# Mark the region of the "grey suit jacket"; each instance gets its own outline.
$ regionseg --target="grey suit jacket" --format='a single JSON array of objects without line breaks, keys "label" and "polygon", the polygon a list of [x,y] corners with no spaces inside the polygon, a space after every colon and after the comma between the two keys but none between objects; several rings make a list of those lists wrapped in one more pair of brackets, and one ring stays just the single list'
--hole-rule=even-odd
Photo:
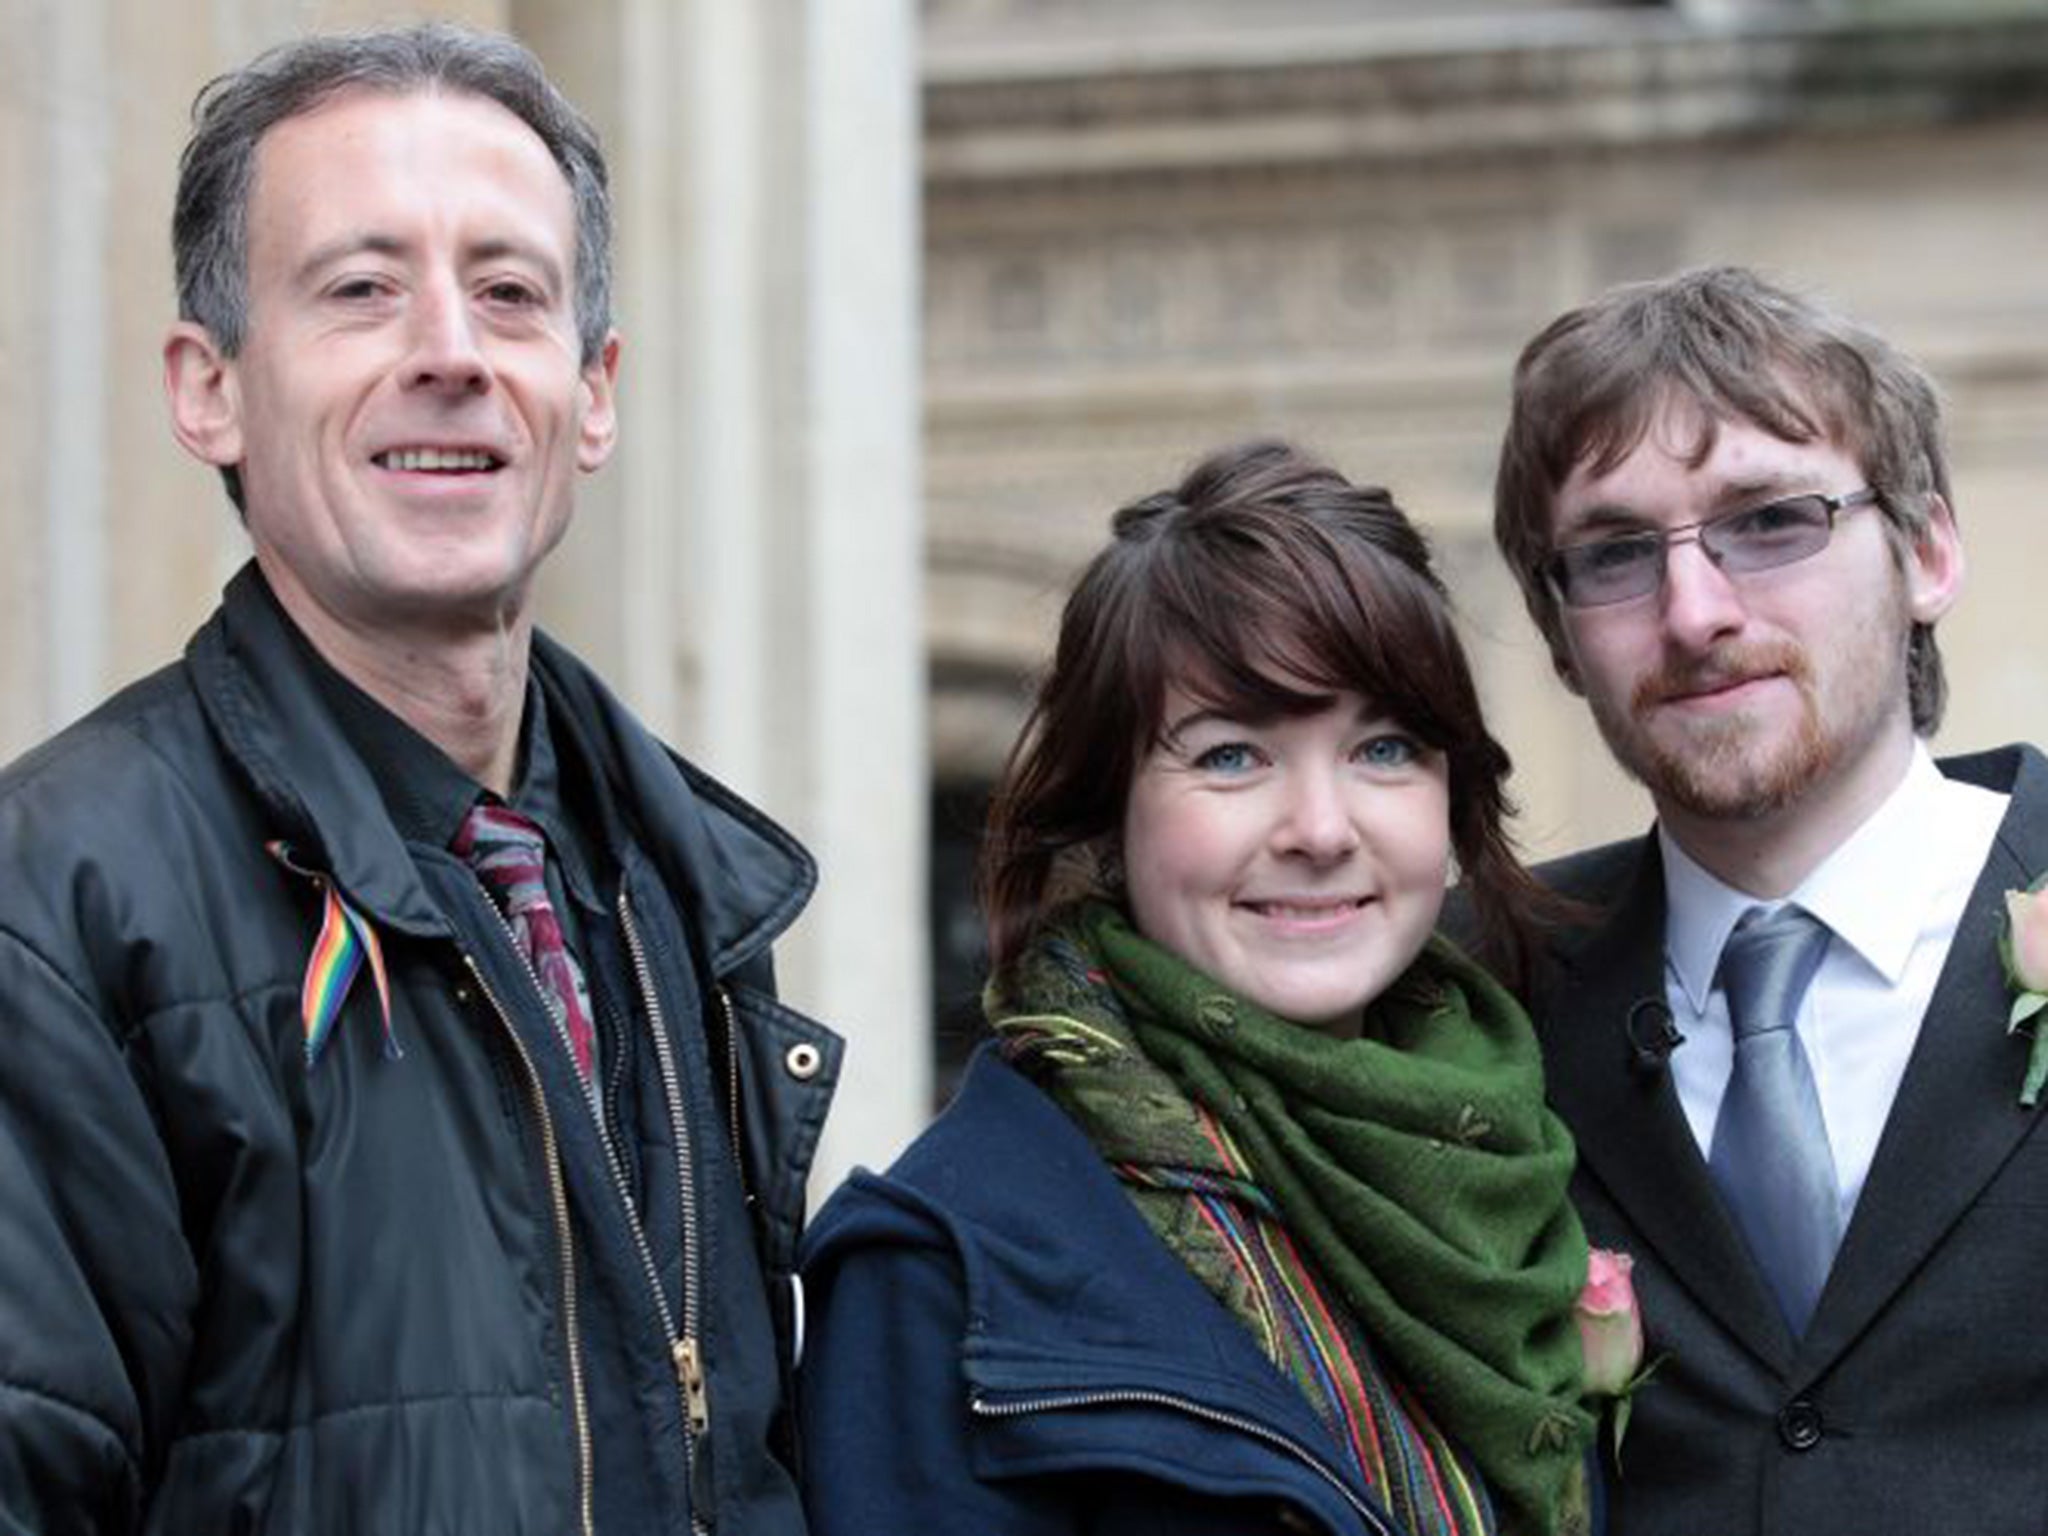
[{"label": "grey suit jacket", "polygon": [[1931,1532],[2048,1532],[2048,1134],[2017,1099],[2029,1045],[2005,1032],[2010,996],[1995,949],[2005,892],[2048,871],[2048,758],[2024,745],[1941,763],[1946,774],[2012,794],[2012,803],[1970,897],[1830,1279],[1805,1338],[1792,1339],[1722,1204],[1653,1043],[1665,1011],[1662,866],[1654,837],[1581,853],[1539,871],[1554,888],[1596,904],[1600,921],[1554,939],[1532,995],[1554,1103],[1579,1140],[1580,1166],[1573,1189],[1594,1244],[1631,1251],[1657,1376],[1639,1392],[1610,1498],[1613,1536],[1816,1536],[1925,1536]]}]

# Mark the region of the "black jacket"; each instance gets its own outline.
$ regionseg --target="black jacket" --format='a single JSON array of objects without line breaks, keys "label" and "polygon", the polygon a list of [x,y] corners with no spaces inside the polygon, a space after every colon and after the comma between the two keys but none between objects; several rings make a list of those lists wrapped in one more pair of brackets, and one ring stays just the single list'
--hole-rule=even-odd
[{"label": "black jacket", "polygon": [[[528,1532],[800,1529],[785,1426],[789,1285],[808,1167],[838,1068],[839,1042],[774,1001],[766,948],[808,897],[813,866],[785,833],[655,743],[576,661],[537,635],[533,663],[555,732],[603,777],[619,816],[620,905],[648,1015],[637,1167],[610,1160],[530,978],[469,870],[443,849],[403,843],[322,703],[301,645],[251,569],[176,664],[140,682],[0,774],[0,1532]],[[398,1059],[387,1058],[375,985],[359,976],[331,1040],[309,1068],[299,996],[330,880],[381,936]]]},{"label": "black jacket", "polygon": [[1877,1536],[2048,1531],[2048,1472],[2042,1458],[2048,1339],[2040,1324],[2041,1275],[2048,1266],[2048,1143],[2043,1111],[2018,1104],[2030,1043],[2006,1030],[2012,996],[1997,956],[2005,893],[2048,870],[2048,760],[2028,746],[1943,761],[1947,775],[2011,795],[2010,806],[1966,905],[1836,1261],[1805,1336],[1792,1338],[1717,1191],[1670,1082],[1665,994],[1665,885],[1655,836],[1582,853],[1540,871],[1554,887],[1593,906],[1595,922],[1557,937],[1531,1010],[1544,1037],[1548,1085],[1581,1150],[1574,1194],[1594,1243],[1630,1250],[1655,1374],[1636,1395],[1611,1509],[1620,1536],[1795,1536],[1822,1531]]}]

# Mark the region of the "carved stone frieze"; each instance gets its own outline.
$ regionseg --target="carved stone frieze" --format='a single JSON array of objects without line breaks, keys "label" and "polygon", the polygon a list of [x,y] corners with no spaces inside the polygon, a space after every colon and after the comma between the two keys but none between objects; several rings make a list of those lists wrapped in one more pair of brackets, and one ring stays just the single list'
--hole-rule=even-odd
[{"label": "carved stone frieze", "polygon": [[1340,185],[1318,175],[1296,181],[1262,177],[1258,199],[1234,197],[1228,177],[1217,182],[1205,209],[1121,202],[1088,227],[953,230],[937,209],[927,247],[927,363],[934,386],[979,375],[1045,369],[1086,372],[1147,366],[1370,357],[1378,367],[1424,356],[1443,344],[1499,346],[1511,337],[1529,308],[1529,284],[1549,240],[1549,219],[1523,196],[1482,208],[1437,209],[1383,202],[1355,183],[1348,198],[1322,196]]}]

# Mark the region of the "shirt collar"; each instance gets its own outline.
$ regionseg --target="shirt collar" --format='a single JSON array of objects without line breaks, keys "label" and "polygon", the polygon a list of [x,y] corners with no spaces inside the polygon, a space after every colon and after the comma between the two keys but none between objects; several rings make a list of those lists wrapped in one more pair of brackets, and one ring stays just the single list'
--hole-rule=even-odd
[{"label": "shirt collar", "polygon": [[541,827],[569,895],[587,909],[602,910],[577,828],[565,805],[553,731],[549,727],[544,691],[530,675],[522,726],[521,775],[510,804]]},{"label": "shirt collar", "polygon": [[395,829],[404,840],[445,846],[452,842],[480,787],[435,744],[329,664],[308,644],[306,648],[333,716],[350,745],[369,770]]},{"label": "shirt collar", "polygon": [[1660,823],[1658,830],[1666,891],[1666,963],[1696,1013],[1703,1014],[1726,939],[1745,911],[1757,904],[1756,899],[1724,883],[1691,858]]},{"label": "shirt collar", "polygon": [[[1974,876],[1981,852],[1960,836],[1954,822],[1959,800],[1973,791],[1947,781],[1917,738],[1905,778],[1886,802],[1795,890],[1791,898],[1823,921],[1892,986],[1900,980],[1924,926],[1929,905],[1960,878],[1966,882]],[[1954,856],[1957,849],[1971,850],[1960,865]]]},{"label": "shirt collar", "polygon": [[[1945,821],[1951,788],[1917,739],[1905,775],[1884,802],[1785,899],[1814,915],[1888,981],[1895,984],[1903,972],[1922,927],[1924,899],[1945,888],[1950,879],[1949,841],[1934,831]],[[1666,955],[1672,973],[1696,1010],[1704,1009],[1728,935],[1744,913],[1754,906],[1777,907],[1725,884],[1690,857],[1660,825],[1667,904]]]},{"label": "shirt collar", "polygon": [[[346,739],[369,769],[396,830],[405,840],[440,847],[452,846],[465,817],[478,800],[498,798],[455,764],[438,746],[327,663],[308,645],[320,682]],[[583,850],[564,808],[558,762],[542,689],[529,674],[522,711],[518,780],[509,806],[539,824],[569,895],[587,908],[602,909]]]}]

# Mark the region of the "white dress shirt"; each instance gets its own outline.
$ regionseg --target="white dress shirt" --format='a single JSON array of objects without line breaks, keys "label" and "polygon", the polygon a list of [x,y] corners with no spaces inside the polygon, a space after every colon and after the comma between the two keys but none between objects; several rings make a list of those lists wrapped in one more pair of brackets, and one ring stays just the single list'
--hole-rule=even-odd
[{"label": "white dress shirt", "polygon": [[[1834,934],[1794,1023],[1812,1069],[1833,1156],[1845,1225],[1860,1193],[1968,897],[1988,856],[2009,796],[1946,779],[1918,742],[1907,773],[1880,808],[1786,898],[1824,922]],[[1714,982],[1723,945],[1739,918],[1752,906],[1775,907],[1726,885],[1695,862],[1660,828],[1667,901],[1666,985],[1674,1023],[1686,1042],[1669,1059],[1674,1085],[1703,1158],[1707,1155],[1732,1066],[1733,1044],[1725,994]]]}]

